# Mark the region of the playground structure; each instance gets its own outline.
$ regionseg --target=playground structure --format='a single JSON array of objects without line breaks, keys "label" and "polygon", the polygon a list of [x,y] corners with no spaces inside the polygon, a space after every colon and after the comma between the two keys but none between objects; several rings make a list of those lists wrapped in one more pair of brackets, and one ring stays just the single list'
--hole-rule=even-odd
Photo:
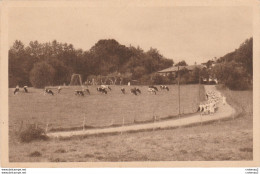
[{"label": "playground structure", "polygon": [[120,85],[127,84],[127,81],[120,75],[109,75],[105,76],[100,75],[96,76],[92,76],[88,77],[86,81],[85,80],[84,85]]},{"label": "playground structure", "polygon": [[140,83],[136,80],[131,80],[131,78],[127,76],[123,76],[119,73],[115,75],[116,74],[110,75],[94,75],[88,76],[86,80],[83,80],[82,75],[80,74],[73,73],[70,81],[69,86],[81,86],[86,85],[84,86],[93,85],[129,85],[127,84],[131,82],[131,85],[134,84],[136,85]]},{"label": "playground structure", "polygon": [[78,86],[78,85],[82,86],[82,79],[80,74],[72,74],[70,84],[68,85],[73,86]]}]

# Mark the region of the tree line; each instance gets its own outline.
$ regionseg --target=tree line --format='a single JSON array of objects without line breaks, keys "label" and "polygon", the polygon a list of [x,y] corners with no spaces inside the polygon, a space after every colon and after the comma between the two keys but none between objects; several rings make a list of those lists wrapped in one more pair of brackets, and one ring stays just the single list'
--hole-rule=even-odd
[{"label": "tree line", "polygon": [[98,76],[120,75],[123,78],[133,79],[142,81],[143,80],[149,80],[154,72],[173,66],[173,60],[165,58],[157,49],[151,48],[146,52],[139,47],[127,46],[119,44],[115,39],[108,39],[104,40],[100,40],[93,46],[89,50],[85,51],[81,49],[75,49],[72,44],[62,43],[55,41],[44,43],[40,43],[37,41],[31,41],[27,47],[20,41],[16,40],[9,50],[9,87],[13,87],[17,85],[21,86],[25,85],[40,88],[50,85],[58,85],[69,84],[71,76],[74,73],[81,74],[83,81],[87,80],[89,77]]},{"label": "tree line", "polygon": [[247,39],[241,44],[240,44],[239,48],[221,57],[216,60],[216,65],[211,69],[210,70],[210,74],[218,79],[219,82],[223,84],[230,89],[235,90],[239,90],[252,89],[253,81],[253,39],[252,37],[248,39]]},{"label": "tree line", "polygon": [[[75,49],[72,44],[62,43],[56,41],[41,43],[37,41],[31,41],[27,47],[20,41],[15,41],[9,51],[9,87],[22,86],[26,85],[41,88],[50,85],[58,85],[69,84],[72,73],[81,74],[83,81],[94,78],[97,79],[108,76],[119,76],[123,80],[125,85],[129,81],[134,80],[139,82],[139,84],[172,84],[177,82],[176,74],[170,74],[167,76],[161,76],[155,72],[173,66],[174,60],[165,58],[156,48],[151,48],[146,52],[139,47],[127,46],[119,44],[115,39],[107,39],[105,40],[100,40],[93,46],[89,50],[85,51],[81,49]],[[199,78],[217,78],[220,83],[233,90],[237,90],[252,89],[253,79],[253,38],[251,37],[240,44],[239,48],[221,57],[210,60],[205,63],[207,67],[201,70],[196,68],[190,73],[186,68],[180,71],[180,84],[199,83]],[[184,61],[180,61],[174,65],[186,66],[188,64]]]},{"label": "tree line", "polygon": [[[213,80],[217,79],[218,83],[222,84],[232,90],[243,90],[252,89],[253,83],[253,37],[247,39],[242,43],[241,43],[239,47],[233,51],[219,58],[215,57],[215,58],[202,64],[206,65],[206,68],[198,69],[200,68],[194,68],[194,70],[190,72],[185,68],[179,71],[180,77],[180,84],[192,84],[196,83],[203,82],[203,79],[207,79],[207,84],[215,84],[214,80],[210,82],[209,79]],[[155,76],[154,81],[159,84],[171,84],[177,82],[176,75],[174,77],[171,73],[170,75],[165,77],[159,75]],[[178,62],[175,66],[187,66],[187,62],[183,61]]]}]

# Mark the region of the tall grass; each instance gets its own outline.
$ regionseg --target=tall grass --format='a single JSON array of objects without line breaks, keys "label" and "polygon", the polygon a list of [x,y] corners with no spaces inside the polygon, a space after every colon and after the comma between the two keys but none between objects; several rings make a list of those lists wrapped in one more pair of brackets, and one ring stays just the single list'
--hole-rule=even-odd
[{"label": "tall grass", "polygon": [[36,125],[29,125],[26,129],[21,132],[19,136],[20,137],[20,141],[23,142],[30,142],[34,140],[47,140],[47,136],[45,134],[44,130]]},{"label": "tall grass", "polygon": [[[158,118],[162,119],[178,115],[179,110],[178,99],[178,87],[175,85],[169,85],[170,91],[159,91],[156,95],[152,94],[149,94],[147,90],[148,86],[112,86],[112,91],[109,91],[107,95],[98,93],[96,89],[97,86],[89,86],[88,88],[91,94],[80,97],[74,95],[74,91],[82,87],[69,87],[62,89],[61,93],[57,94],[57,90],[53,89],[55,96],[47,95],[43,95],[43,90],[31,88],[29,89],[30,93],[20,93],[14,96],[11,89],[9,95],[9,126],[11,131],[19,129],[21,121],[27,124],[32,124],[37,122],[42,128],[49,130],[56,130],[81,128],[81,130],[85,118],[85,124],[87,128],[96,127],[107,127],[113,125],[122,125],[122,121],[124,117],[124,124],[142,123],[152,120],[155,115]],[[182,115],[193,113],[197,110],[198,103],[200,102],[198,95],[199,90],[198,85],[181,85],[180,90],[181,96],[180,101],[180,110]],[[130,93],[130,88],[137,87],[142,91],[141,95],[136,96]],[[200,94],[203,101],[204,88],[202,84]],[[126,95],[122,94],[120,89],[123,87],[126,89]]]},{"label": "tall grass", "polygon": [[235,108],[238,117],[243,116],[252,117],[253,115],[253,92],[252,90],[242,91],[233,91],[226,88],[222,88],[218,86],[217,89],[227,98],[227,102],[233,107]]}]

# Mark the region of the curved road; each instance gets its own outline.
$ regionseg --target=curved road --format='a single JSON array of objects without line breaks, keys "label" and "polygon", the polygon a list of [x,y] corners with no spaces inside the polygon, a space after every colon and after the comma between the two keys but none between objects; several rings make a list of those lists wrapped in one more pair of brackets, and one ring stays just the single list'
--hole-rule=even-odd
[{"label": "curved road", "polygon": [[[48,133],[47,136],[52,137],[66,137],[82,135],[106,134],[135,131],[159,129],[172,128],[197,124],[214,121],[223,119],[234,116],[235,112],[235,109],[233,108],[228,104],[223,105],[221,100],[217,112],[211,115],[205,115],[201,116],[199,112],[193,116],[185,118],[170,120],[151,123],[147,123],[143,124],[133,125],[118,127],[105,128],[99,129],[95,129],[75,131],[68,131]],[[219,93],[220,92],[216,90],[215,86],[209,85],[205,85],[205,91],[215,91]]]}]

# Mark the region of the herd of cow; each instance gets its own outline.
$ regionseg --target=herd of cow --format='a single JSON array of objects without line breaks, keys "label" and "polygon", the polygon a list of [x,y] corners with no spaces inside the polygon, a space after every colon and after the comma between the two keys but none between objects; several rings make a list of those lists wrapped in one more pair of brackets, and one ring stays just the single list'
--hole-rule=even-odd
[{"label": "herd of cow", "polygon": [[[219,103],[222,98],[223,105],[227,104],[226,103],[226,98],[219,93],[219,92],[214,91],[210,91],[206,93],[206,97],[207,99],[206,101],[200,104],[197,111],[201,113],[201,115],[214,114],[218,108]],[[102,85],[96,88],[96,90],[102,94],[106,94],[109,92],[107,91],[112,91],[111,87],[107,85]],[[86,93],[90,95],[90,90],[88,89],[83,89],[83,88],[80,90],[75,90],[74,94],[77,96],[84,96],[85,94]],[[141,94],[141,90],[139,88],[135,87],[130,89],[130,93],[137,96]],[[149,93],[157,95],[155,94],[159,91],[157,87],[155,86],[149,86],[147,90]],[[50,95],[54,95],[54,93],[51,89],[45,88],[44,91],[44,95],[48,94]],[[164,85],[160,85],[160,90],[165,90],[169,91],[169,89],[168,87]],[[19,86],[16,86],[15,90],[14,88],[14,95],[16,95],[20,90]],[[25,93],[28,93],[28,87],[24,85],[23,89]],[[122,94],[126,94],[127,93],[125,88],[121,88],[121,92]],[[58,89],[58,93],[60,93],[62,89],[59,85]]]},{"label": "herd of cow", "polygon": [[[107,94],[109,89],[110,92],[112,90],[110,86],[106,85],[102,85],[96,88],[97,91],[103,94]],[[85,94],[86,93],[90,95],[90,93],[89,89],[83,89],[82,87],[82,90],[75,90],[75,92],[74,94],[78,96],[84,96]],[[149,86],[147,91],[156,95],[157,92],[159,91],[157,87],[155,86]],[[141,94],[141,90],[139,88],[133,87],[135,88],[130,89],[130,93],[134,95],[138,95]],[[54,93],[51,89],[45,88],[44,91],[44,95],[48,94],[53,95],[54,95]],[[169,91],[169,87],[164,85],[160,85],[160,89]],[[14,91],[14,95],[19,92],[20,88],[17,85]],[[126,94],[126,90],[125,88],[121,88],[121,92],[122,94]],[[27,88],[29,87],[25,86],[23,88],[26,93],[29,93]],[[59,85],[58,89],[58,93],[60,93],[62,89]]]}]

